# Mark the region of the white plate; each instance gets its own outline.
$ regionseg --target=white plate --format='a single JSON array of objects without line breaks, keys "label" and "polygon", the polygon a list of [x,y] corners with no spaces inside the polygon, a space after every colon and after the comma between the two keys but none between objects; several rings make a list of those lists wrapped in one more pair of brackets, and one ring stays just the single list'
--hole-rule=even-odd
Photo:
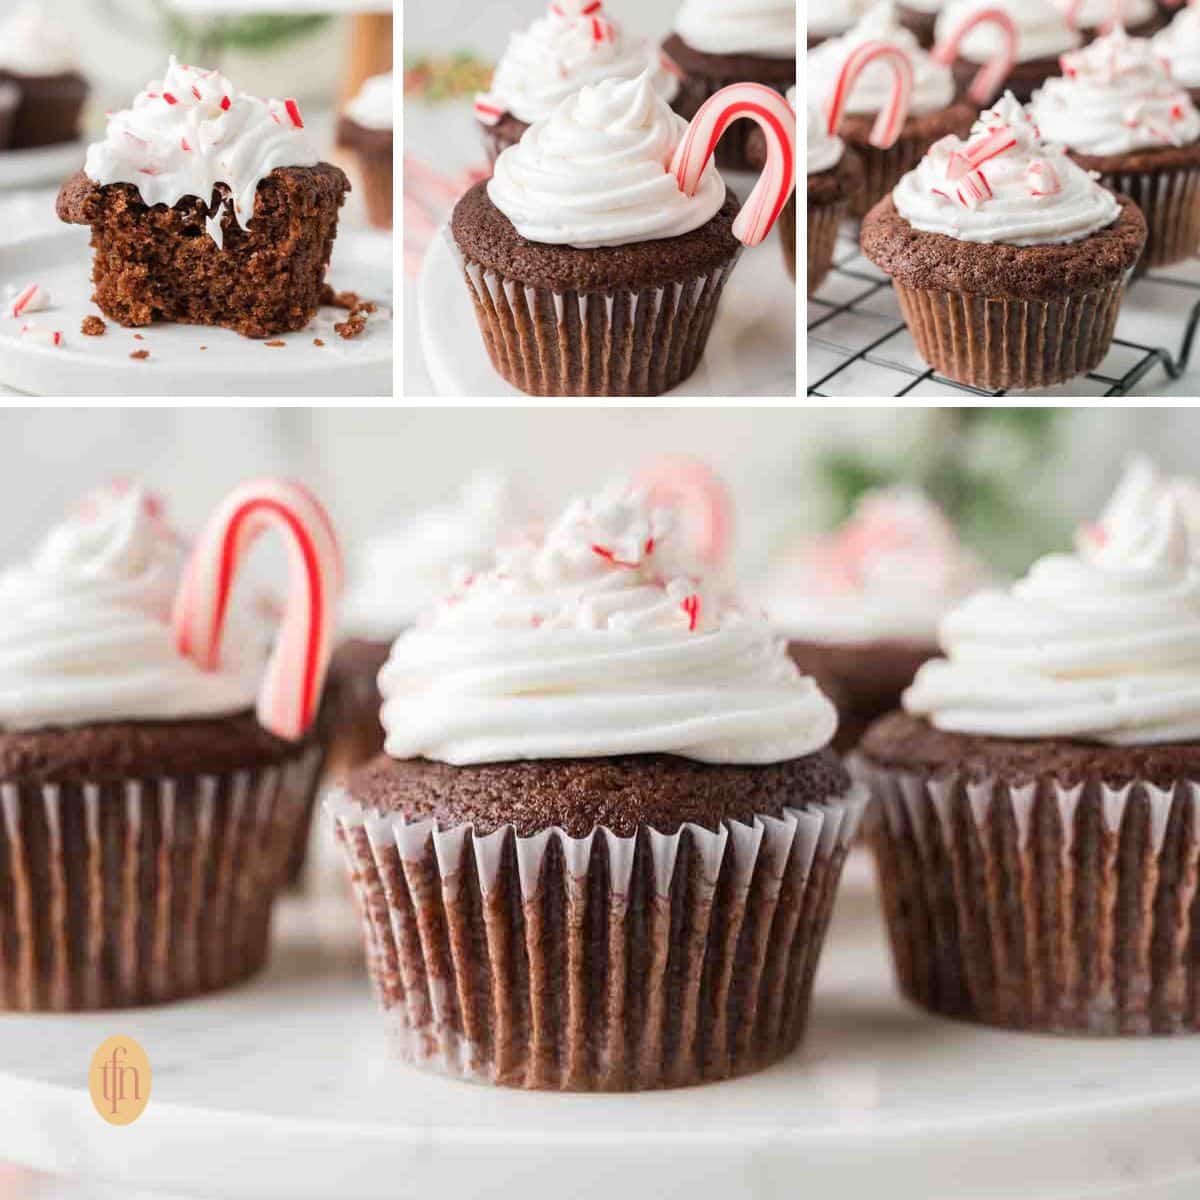
[{"label": "white plate", "polygon": [[[337,290],[352,290],[381,304],[358,339],[342,340],[332,327],[346,318],[344,310],[323,307],[305,330],[268,340],[286,343],[277,348],[224,329],[165,323],[129,330],[106,318],[107,332],[98,338],[80,333],[82,317],[100,312],[91,301],[91,256],[86,229],[70,230],[0,248],[0,295],[5,285],[37,283],[48,290],[54,307],[17,321],[0,315],[0,384],[34,395],[79,396],[389,396],[393,393],[392,244],[388,235],[343,231],[336,240],[329,280]],[[64,333],[63,346],[39,345],[21,337],[20,328],[26,321]],[[130,359],[131,353],[145,349],[151,354],[145,361]],[[324,347],[315,347],[314,337],[324,341]]]},{"label": "white plate", "polygon": [[[775,234],[762,246],[746,251],[728,279],[702,361],[693,375],[670,393],[673,397],[752,396],[794,396],[796,392],[795,284],[787,274]],[[427,367],[437,393],[442,396],[520,397],[525,394],[507,384],[493,369],[478,328],[472,302],[445,227],[432,240],[425,254],[418,291],[421,339]]]},{"label": "white plate", "polygon": [[32,187],[45,184],[61,184],[83,166],[86,150],[85,141],[79,140],[33,149],[0,151],[0,189]]}]

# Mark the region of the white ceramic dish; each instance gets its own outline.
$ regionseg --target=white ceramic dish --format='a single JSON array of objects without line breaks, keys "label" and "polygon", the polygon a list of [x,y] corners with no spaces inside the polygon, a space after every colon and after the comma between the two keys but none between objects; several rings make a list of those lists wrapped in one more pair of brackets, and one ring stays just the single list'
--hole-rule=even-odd
[{"label": "white ceramic dish", "polygon": [[83,166],[87,144],[82,140],[33,149],[0,151],[0,189],[28,188],[48,184],[59,185]]},{"label": "white ceramic dish", "polygon": [[[304,397],[341,396],[390,396],[393,391],[393,294],[391,237],[343,230],[336,243],[329,281],[338,289],[350,289],[381,304],[360,337],[346,341],[332,327],[346,318],[344,310],[324,307],[305,330],[270,340],[285,343],[274,347],[223,329],[162,323],[138,330],[125,329],[108,319],[105,335],[91,338],[80,333],[83,316],[100,312],[91,302],[91,257],[86,229],[70,230],[0,248],[0,298],[6,286],[37,283],[48,290],[54,306],[19,321],[0,315],[0,385],[31,395],[119,397],[143,396]],[[19,332],[26,322],[64,333],[61,347],[38,344]],[[142,349],[150,353],[144,361],[129,357]]]}]

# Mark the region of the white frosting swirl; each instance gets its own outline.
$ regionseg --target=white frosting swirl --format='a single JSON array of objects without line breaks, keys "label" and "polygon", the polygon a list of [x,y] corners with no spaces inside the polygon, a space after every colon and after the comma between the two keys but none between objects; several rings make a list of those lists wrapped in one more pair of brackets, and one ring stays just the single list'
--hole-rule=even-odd
[{"label": "white frosting swirl", "polygon": [[394,87],[393,74],[389,72],[366,78],[359,91],[346,106],[345,115],[360,127],[372,130],[388,130],[394,128]]},{"label": "white frosting swirl", "polygon": [[1152,37],[1154,52],[1169,62],[1171,78],[1179,85],[1189,88],[1200,88],[1200,7],[1189,3],[1181,9],[1169,24]]},{"label": "white frosting swirl", "polygon": [[807,174],[811,175],[831,169],[839,163],[844,153],[844,144],[840,138],[827,132],[826,122],[818,111],[809,105],[807,109]]},{"label": "white frosting swirl", "polygon": [[[844,62],[855,48],[865,42],[879,40],[896,46],[903,50],[912,62],[914,81],[909,112],[917,116],[944,109],[954,102],[955,85],[951,68],[937,62],[921,48],[914,34],[899,23],[894,0],[878,0],[846,34],[827,40],[808,52],[806,72],[809,105],[822,110],[833,91]],[[888,64],[875,60],[861,72],[846,101],[845,110],[850,113],[875,113],[886,107],[892,92],[894,76]]]},{"label": "white frosting swirl", "polygon": [[[1075,18],[1075,25],[1084,30],[1097,30],[1108,25],[1112,21],[1113,7],[1112,0],[1081,0]],[[1122,0],[1122,22],[1125,27],[1138,26],[1149,20],[1155,15],[1156,7],[1154,0]],[[1052,0],[1057,7],[1066,17],[1073,0]]]},{"label": "white frosting swirl", "polygon": [[347,635],[388,641],[416,621],[418,615],[450,593],[460,571],[479,571],[491,564],[496,546],[531,525],[535,513],[513,483],[501,475],[481,474],[468,481],[455,503],[422,512],[396,530],[367,541],[342,606],[342,626]]},{"label": "white frosting swirl", "polygon": [[675,18],[674,29],[688,46],[703,53],[722,55],[733,54],[751,54],[781,59],[794,58],[796,53],[796,10],[794,0],[683,0]]},{"label": "white frosting swirl", "polygon": [[549,117],[558,105],[582,86],[593,85],[609,78],[633,79],[649,69],[655,89],[669,104],[679,92],[679,78],[662,64],[657,47],[648,39],[627,36],[605,11],[585,17],[551,7],[546,15],[537,19],[525,30],[513,33],[497,66],[488,94],[495,104],[528,125]]},{"label": "white frosting swirl", "polygon": [[[1121,212],[1115,197],[1068,157],[1062,146],[1042,142],[1037,127],[1011,93],[1006,93],[994,108],[981,114],[966,143],[952,134],[934,144],[916,168],[900,179],[892,194],[897,211],[917,230],[945,234],[963,241],[1024,246],[1075,242],[1111,224]],[[951,155],[988,136],[999,125],[1012,134],[1016,144],[980,165],[990,194],[971,208],[954,197],[960,185],[950,178]],[[1058,182],[1058,190],[1036,195],[1043,187],[1033,176],[1046,163]]]},{"label": "white frosting swirl", "polygon": [[421,756],[457,764],[529,759],[667,752],[703,762],[757,764],[802,757],[828,744],[836,727],[836,712],[811,679],[802,677],[766,624],[743,614],[723,596],[689,552],[670,510],[652,509],[641,497],[622,494],[571,504],[542,541],[499,551],[495,567],[438,607],[426,623],[398,639],[380,676],[387,753],[398,759]]},{"label": "white frosting swirl", "polygon": [[857,643],[889,640],[933,644],[936,640],[938,623],[947,610],[987,582],[990,575],[977,557],[961,543],[954,528],[941,510],[920,492],[903,486],[865,493],[849,520],[828,537],[807,540],[772,566],[762,590],[762,603],[772,626],[790,639],[836,643]]},{"label": "white frosting swirl", "polygon": [[[246,230],[254,214],[258,184],[278,167],[315,165],[319,158],[287,109],[292,102],[262,99],[239,92],[220,74],[179,64],[172,55],[164,80],[150,84],[136,98],[132,107],[111,115],[104,140],[88,147],[84,173],[101,186],[118,182],[136,185],[146,205],[173,205],[185,197],[197,197],[209,205],[217,183],[228,186],[235,219]],[[222,211],[218,208],[208,222],[209,234],[222,245]]]},{"label": "white frosting swirl", "polygon": [[867,7],[867,0],[844,0],[840,3],[830,3],[826,0],[805,0],[806,8],[806,23],[808,36],[824,38],[842,33],[849,29]]},{"label": "white frosting swirl", "polygon": [[947,0],[903,0],[904,6],[915,11],[927,14],[934,14],[940,12]]},{"label": "white frosting swirl", "polygon": [[1011,590],[978,593],[945,618],[940,637],[947,657],[926,663],[903,698],[906,710],[927,717],[938,728],[971,734],[1017,737],[1074,737],[1121,746],[1200,738],[1200,571],[1176,497],[1136,468],[1124,478],[1098,525],[1080,533],[1075,554],[1055,554],[1039,560]]},{"label": "white frosting swirl", "polygon": [[1125,154],[1140,149],[1188,144],[1200,137],[1200,116],[1184,89],[1175,84],[1150,39],[1130,38],[1121,28],[1097,39],[1081,50],[1062,57],[1063,77],[1049,79],[1033,97],[1030,110],[1045,137],[1062,143],[1078,153],[1093,155]]},{"label": "white frosting swirl", "polygon": [[0,572],[0,727],[12,729],[78,725],[95,722],[205,717],[253,710],[262,666],[261,646],[246,627],[226,632],[220,670],[206,672],[176,651],[169,616],[183,566],[184,546],[163,522],[154,500],[135,486],[99,493],[47,536],[29,563]]},{"label": "white frosting swirl", "polygon": [[611,79],[583,89],[562,102],[550,117],[529,127],[518,144],[507,148],[496,161],[487,192],[494,205],[507,216],[521,236],[531,241],[585,248],[619,245],[682,235],[707,223],[722,207],[727,191],[712,159],[706,165],[694,195],[688,198],[677,185],[669,163],[688,125],[656,94],[649,71],[632,80]]},{"label": "white frosting swirl", "polygon": [[[1012,18],[1018,33],[1017,62],[1024,62],[1058,55],[1079,46],[1083,40],[1079,32],[1069,27],[1064,17],[1049,0],[949,0],[937,20],[935,28],[936,40],[941,42],[968,16],[984,8],[1000,8]],[[959,48],[960,56],[972,62],[984,63],[991,61],[1004,47],[1003,34],[994,24],[984,23],[975,27],[966,34]]]},{"label": "white frosting swirl", "polygon": [[0,69],[24,76],[54,75],[78,71],[79,61],[74,40],[65,26],[46,14],[47,5],[36,0],[26,0],[0,22]]}]

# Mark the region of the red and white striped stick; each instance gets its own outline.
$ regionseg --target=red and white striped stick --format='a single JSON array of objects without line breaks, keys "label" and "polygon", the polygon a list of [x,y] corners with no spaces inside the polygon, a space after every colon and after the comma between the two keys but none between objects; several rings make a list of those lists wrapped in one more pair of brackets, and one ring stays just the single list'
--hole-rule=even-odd
[{"label": "red and white striped stick", "polygon": [[503,105],[492,97],[489,93],[477,93],[474,99],[474,112],[476,119],[486,126],[493,126],[499,123],[505,111]]},{"label": "red and white striped stick", "polygon": [[705,563],[718,565],[727,553],[732,531],[732,505],[728,489],[716,472],[701,460],[685,455],[663,455],[649,463],[635,476],[634,485],[652,505],[671,508],[679,512],[691,548]]},{"label": "red and white striped stick", "polygon": [[260,724],[278,736],[294,741],[301,738],[314,721],[332,648],[337,599],[342,586],[342,564],[337,539],[325,510],[306,488],[283,480],[263,479],[238,486],[218,507],[195,545],[172,610],[176,649],[206,671],[218,669],[221,643],[233,584],[253,542],[267,529],[276,529],[284,535],[289,555],[290,587],[283,617],[258,698],[257,711]]},{"label": "red and white striped stick", "polygon": [[592,16],[602,9],[602,0],[557,0],[549,5],[550,14],[565,17]]},{"label": "red and white striped stick", "polygon": [[746,246],[760,244],[777,220],[795,185],[796,135],[795,113],[780,94],[761,84],[739,83],[722,88],[702,104],[676,150],[670,167],[682,192],[689,196],[694,195],[704,170],[712,156],[721,137],[734,120],[744,118],[754,120],[764,132],[767,146],[766,165],[733,223],[731,232]]},{"label": "red and white striped stick", "polygon": [[8,315],[13,318],[17,318],[27,313],[41,311],[47,308],[50,302],[49,295],[44,288],[35,283],[31,283],[20,290],[12,297],[8,305]]},{"label": "red and white striped stick", "polygon": [[913,65],[910,57],[902,48],[879,39],[859,44],[844,60],[826,107],[826,123],[829,134],[836,134],[843,118],[849,97],[862,71],[874,61],[886,62],[892,69],[893,87],[887,105],[879,112],[868,139],[871,145],[884,149],[893,145],[899,137],[909,111],[913,89]]},{"label": "red and white striped stick", "polygon": [[962,40],[969,31],[981,24],[995,24],[1002,34],[1002,46],[995,56],[977,72],[968,89],[968,96],[979,105],[989,104],[1011,72],[1016,60],[1018,44],[1018,33],[1011,16],[1001,8],[984,8],[969,14],[930,52],[936,61],[948,65],[957,58]]}]

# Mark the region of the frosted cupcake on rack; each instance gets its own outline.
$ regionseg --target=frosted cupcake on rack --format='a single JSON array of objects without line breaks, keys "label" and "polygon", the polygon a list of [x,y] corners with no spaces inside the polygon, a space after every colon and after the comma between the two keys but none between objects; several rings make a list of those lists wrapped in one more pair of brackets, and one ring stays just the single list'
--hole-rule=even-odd
[{"label": "frosted cupcake on rack", "polygon": [[858,757],[879,802],[871,834],[899,982],[912,1000],[946,1015],[1019,1029],[1118,1034],[1200,1032],[1195,996],[1200,963],[1195,887],[1197,856],[1195,782],[1200,770],[1200,566],[1177,500],[1152,473],[1136,467],[1122,482],[1099,521],[1080,530],[1074,551],[1044,557],[1008,590],[979,592],[947,616],[940,629],[944,656],[923,666],[899,711],[873,726],[860,745]]},{"label": "frosted cupcake on rack", "polygon": [[864,185],[863,170],[857,154],[848,148],[840,137],[828,132],[825,118],[809,105],[807,109],[806,153],[807,157],[807,294],[811,296],[821,285],[832,264],[839,223]]},{"label": "frosted cupcake on rack", "polygon": [[536,521],[535,509],[512,480],[501,475],[481,473],[467,482],[454,503],[425,510],[393,530],[368,539],[352,564],[341,621],[342,639],[334,653],[328,674],[333,742],[329,758],[329,771],[339,773],[369,760],[383,748],[384,733],[379,721],[378,674],[396,637],[415,624],[419,616],[449,593],[459,579],[485,567],[492,562],[496,547],[522,535]]},{"label": "frosted cupcake on rack", "polygon": [[[851,204],[850,213],[860,217],[915,164],[934,141],[948,134],[966,135],[978,111],[971,102],[958,96],[951,68],[920,48],[914,35],[899,23],[894,0],[877,0],[848,33],[826,41],[806,55],[806,82],[809,106],[830,115],[829,126],[856,152],[865,170],[865,184]],[[895,75],[895,61],[904,59],[906,82],[903,107],[897,112],[889,110]],[[886,145],[879,144],[879,125],[886,123],[892,130]],[[1003,72],[1003,64],[991,72],[997,79]]]},{"label": "frosted cupcake on rack", "polygon": [[[706,101],[724,87],[737,83],[752,82],[768,86],[783,95],[796,84],[796,9],[794,0],[683,0],[674,19],[673,31],[663,44],[664,51],[682,72],[681,89],[674,106],[685,118],[692,118]],[[717,162],[720,167],[739,170],[752,169],[746,154],[748,127],[735,127],[717,148]]]},{"label": "frosted cupcake on rack", "polygon": [[[0,906],[0,1008],[34,1010],[104,1009],[163,1002],[230,985],[260,969],[267,955],[271,911],[294,846],[307,827],[323,753],[316,722],[341,581],[337,545],[323,509],[303,488],[263,479],[238,488],[220,505],[191,552],[167,523],[162,502],[135,486],[117,486],[91,496],[48,534],[29,560],[0,572],[0,784],[5,818],[0,824],[0,861],[5,863],[5,903]],[[292,573],[284,615],[265,672],[260,629],[231,610],[230,594],[251,543],[270,529],[287,542]]]},{"label": "frosted cupcake on rack", "polygon": [[[774,226],[795,184],[795,115],[783,96],[759,84],[734,85],[711,97],[689,125],[659,96],[650,70],[633,80],[610,79],[577,92],[497,158],[492,179],[474,185],[457,203],[449,225],[487,350],[497,372],[512,385],[534,395],[659,395],[686,379],[700,361],[725,283],[744,246],[759,244]],[[767,164],[743,206],[727,188],[711,157],[730,125],[744,117],[762,126],[768,141]]]},{"label": "frosted cupcake on rack", "polygon": [[629,35],[610,15],[600,0],[551,0],[545,13],[524,30],[512,33],[487,92],[475,96],[474,112],[481,129],[490,161],[519,141],[531,124],[548,118],[557,106],[579,88],[609,79],[633,79],[649,69],[655,90],[670,105],[680,90],[679,70],[650,40]]},{"label": "frosted cupcake on rack", "polygon": [[[1057,73],[1059,55],[1082,46],[1084,38],[1051,0],[948,0],[937,20],[935,32],[938,44],[948,42],[958,29],[985,12],[1000,10],[1008,16],[1016,30],[1016,41],[1011,68],[1003,84],[1022,103],[1028,102],[1034,90],[1044,81]],[[958,86],[966,88],[982,67],[1003,50],[1007,35],[997,24],[982,21],[969,26],[956,47],[953,67]]]},{"label": "frosted cupcake on rack", "polygon": [[0,149],[26,150],[73,142],[79,138],[82,109],[90,88],[81,72],[76,45],[67,27],[49,12],[52,7],[33,0],[21,0],[0,22]]},{"label": "frosted cupcake on rack", "polygon": [[982,113],[969,138],[945,137],[868,214],[861,227],[862,252],[891,276],[906,323],[924,360],[949,379],[983,389],[1046,387],[1094,369],[1108,352],[1127,277],[1146,244],[1146,223],[1136,203],[1103,187],[1058,144],[1045,141],[1028,112],[1008,92],[995,107]]},{"label": "frosted cupcake on rack", "polygon": [[1035,96],[1029,111],[1047,139],[1065,145],[1081,168],[1097,174],[1104,185],[1131,197],[1141,210],[1148,226],[1148,239],[1140,267],[1162,266],[1189,258],[1200,248],[1200,114],[1150,39],[1132,38],[1119,28],[1078,51],[1062,56],[1062,76],[1047,81]]},{"label": "frosted cupcake on rack", "polygon": [[800,674],[764,622],[741,609],[689,546],[672,511],[624,490],[570,504],[541,538],[507,551],[396,643],[381,676],[386,753],[351,776],[330,802],[364,918],[368,963],[398,1054],[419,1066],[525,1090],[623,1091],[696,1084],[759,1070],[795,1047],[806,1025],[812,983],[845,855],[864,799],[829,746],[837,714],[815,684]]},{"label": "frosted cupcake on rack", "polygon": [[835,747],[844,752],[853,748],[871,721],[895,709],[921,664],[937,654],[937,625],[948,610],[986,583],[990,576],[980,559],[962,544],[951,522],[937,506],[916,489],[897,487],[865,494],[846,523],[827,537],[806,540],[776,558],[758,595],[771,626],[788,641],[790,654],[804,672],[814,677],[839,707],[839,724]]},{"label": "frosted cupcake on rack", "polygon": [[1171,79],[1176,84],[1187,89],[1193,104],[1200,102],[1200,9],[1195,4],[1189,3],[1177,10],[1169,24],[1154,35],[1152,40],[1154,52],[1169,65]]}]

